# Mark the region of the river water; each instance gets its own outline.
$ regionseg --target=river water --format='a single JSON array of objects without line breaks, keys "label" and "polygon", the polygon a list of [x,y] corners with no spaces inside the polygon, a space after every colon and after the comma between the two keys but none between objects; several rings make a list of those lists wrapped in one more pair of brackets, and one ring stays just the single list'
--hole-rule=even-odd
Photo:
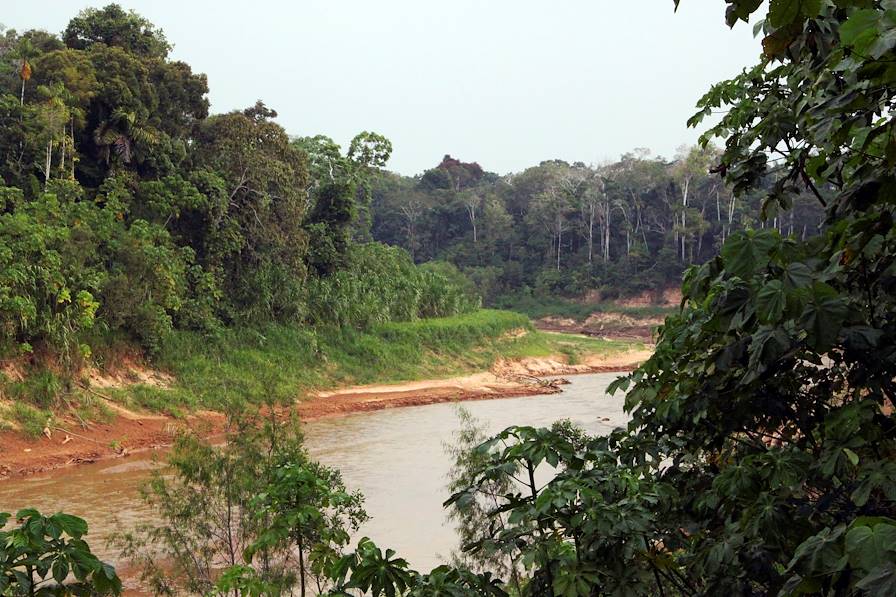
[{"label": "river water", "polygon": [[[451,460],[444,448],[459,427],[455,404],[439,404],[377,411],[315,421],[305,424],[306,447],[318,461],[341,470],[348,488],[361,490],[366,497],[365,508],[372,519],[360,530],[360,536],[369,536],[380,546],[393,548],[416,569],[427,571],[445,560],[456,544],[456,535],[441,506],[448,493],[445,487]],[[151,517],[139,498],[139,488],[156,465],[152,454],[139,454],[127,458],[74,467],[23,479],[0,482],[0,511],[13,512],[24,507],[34,507],[46,513],[63,511],[86,518],[91,529],[87,539],[99,557],[119,566],[118,554],[105,545],[110,533],[124,531]],[[493,433],[513,424],[547,426],[559,419],[570,419],[592,433],[605,433],[627,422],[621,393],[611,398],[605,390],[617,373],[573,376],[561,394],[463,403],[466,408]]]}]

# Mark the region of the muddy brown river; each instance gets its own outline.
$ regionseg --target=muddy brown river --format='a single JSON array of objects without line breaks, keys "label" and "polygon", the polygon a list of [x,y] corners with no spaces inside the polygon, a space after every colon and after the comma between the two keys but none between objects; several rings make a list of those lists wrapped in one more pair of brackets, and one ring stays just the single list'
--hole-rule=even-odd
[{"label": "muddy brown river", "polygon": [[[361,490],[366,497],[365,508],[372,519],[361,528],[359,536],[370,536],[378,545],[392,547],[416,569],[428,570],[444,561],[456,544],[456,536],[440,505],[447,496],[446,474],[452,464],[444,449],[459,426],[454,404],[437,404],[377,411],[309,422],[305,426],[306,444],[311,454],[323,463],[341,470],[348,488]],[[26,478],[0,482],[0,511],[13,512],[24,507],[35,507],[46,513],[63,511],[86,518],[91,529],[87,539],[96,553],[113,564],[121,565],[117,553],[105,544],[110,533],[124,531],[151,516],[140,500],[139,489],[155,465],[152,454],[144,453],[123,459],[90,464]],[[465,407],[493,433],[513,424],[546,426],[559,419],[570,419],[592,433],[606,432],[627,422],[621,393],[611,398],[605,390],[618,373],[573,376],[561,394],[463,403]]]}]

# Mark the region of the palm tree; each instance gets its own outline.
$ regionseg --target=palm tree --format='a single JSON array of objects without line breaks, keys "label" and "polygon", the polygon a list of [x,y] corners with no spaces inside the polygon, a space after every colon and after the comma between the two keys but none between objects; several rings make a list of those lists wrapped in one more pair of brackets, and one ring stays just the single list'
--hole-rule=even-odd
[{"label": "palm tree", "polygon": [[131,163],[135,143],[152,144],[156,138],[154,131],[139,125],[136,113],[119,107],[115,109],[109,117],[101,122],[94,131],[94,142],[100,149],[107,166],[110,162],[113,154],[120,158],[123,163]]},{"label": "palm tree", "polygon": [[32,69],[29,60],[35,53],[35,49],[30,39],[26,38],[21,38],[18,42],[13,54],[14,58],[20,58],[22,62],[19,71],[19,75],[22,82],[20,97],[20,105],[24,105],[24,99],[26,83],[31,77],[32,73]]}]

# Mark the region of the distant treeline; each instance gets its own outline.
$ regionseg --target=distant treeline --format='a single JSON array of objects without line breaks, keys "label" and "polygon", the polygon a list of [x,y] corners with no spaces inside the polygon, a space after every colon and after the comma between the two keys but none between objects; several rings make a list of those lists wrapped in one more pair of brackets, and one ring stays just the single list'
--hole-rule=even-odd
[{"label": "distant treeline", "polygon": [[[372,237],[379,241],[406,248],[418,263],[436,259],[452,262],[473,279],[488,301],[513,302],[513,295],[528,294],[580,296],[594,289],[607,298],[678,286],[684,268],[714,258],[724,240],[737,230],[774,227],[782,233],[803,239],[817,234],[825,217],[816,198],[800,195],[787,213],[760,218],[760,191],[737,199],[712,169],[719,161],[719,152],[710,146],[706,149],[683,147],[671,162],[642,149],[622,156],[620,161],[594,166],[551,159],[518,173],[501,176],[485,171],[478,163],[466,163],[447,155],[439,165],[414,178],[384,172],[374,179]],[[771,178],[762,187],[771,187]]]}]

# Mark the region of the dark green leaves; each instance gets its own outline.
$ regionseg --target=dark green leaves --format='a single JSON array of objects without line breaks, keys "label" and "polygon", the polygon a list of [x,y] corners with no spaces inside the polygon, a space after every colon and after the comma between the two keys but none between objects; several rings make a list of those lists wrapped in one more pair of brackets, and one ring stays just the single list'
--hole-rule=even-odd
[{"label": "dark green leaves", "polygon": [[794,289],[805,288],[809,286],[813,279],[813,273],[809,266],[801,262],[792,262],[787,265],[783,273],[783,278],[784,282],[789,289]]},{"label": "dark green leaves", "polygon": [[769,19],[768,19],[772,26],[777,27],[788,25],[797,19],[802,13],[802,8],[803,0],[770,0]]},{"label": "dark green leaves", "polygon": [[854,567],[868,571],[872,570],[883,564],[896,561],[896,521],[867,522],[860,520],[847,533],[845,539],[845,546],[850,565]]},{"label": "dark green leaves", "polygon": [[820,591],[825,587],[852,580],[856,588],[868,592],[863,594],[879,596],[892,595],[892,590],[896,585],[896,521],[884,518],[859,518],[847,527],[839,526],[835,530],[826,529],[803,542],[797,549],[788,570],[800,572],[789,580],[782,594],[802,594],[808,591]]},{"label": "dark green leaves", "polygon": [[748,278],[762,268],[766,267],[770,259],[770,252],[780,243],[780,238],[776,231],[763,230],[759,231],[749,230],[731,238],[723,247],[721,251],[726,270],[732,274],[744,278]]},{"label": "dark green leaves", "polygon": [[786,305],[786,297],[784,285],[780,280],[771,280],[760,289],[756,297],[757,303],[757,313],[763,322],[770,322],[777,321],[783,316]]},{"label": "dark green leaves", "polygon": [[800,322],[807,334],[806,342],[819,352],[823,352],[832,346],[840,333],[841,327],[848,314],[849,310],[846,299],[830,286],[823,283],[816,283],[812,287],[806,304]]},{"label": "dark green leaves", "polygon": [[[100,561],[81,538],[87,531],[87,524],[83,519],[60,512],[47,518],[32,508],[17,512],[16,517],[19,526],[10,530],[0,531],[0,595],[42,595],[57,594],[49,588],[54,583],[64,586],[64,594],[116,595],[121,593],[121,582],[112,567]],[[9,519],[9,514],[0,514],[0,529]],[[74,578],[74,582],[68,582],[70,573]]]},{"label": "dark green leaves", "polygon": [[889,11],[883,12],[873,9],[859,10],[852,13],[840,29],[840,42],[862,57],[880,58],[896,45],[896,7],[891,6]]}]

